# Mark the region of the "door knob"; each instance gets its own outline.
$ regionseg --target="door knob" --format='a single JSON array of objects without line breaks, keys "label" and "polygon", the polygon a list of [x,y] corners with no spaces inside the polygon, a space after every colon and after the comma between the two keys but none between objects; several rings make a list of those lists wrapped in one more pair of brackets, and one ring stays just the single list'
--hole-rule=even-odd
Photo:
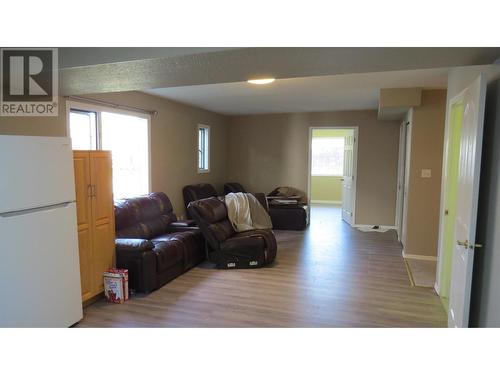
[{"label": "door knob", "polygon": [[463,241],[457,240],[457,244],[460,246],[462,246],[469,249],[482,248],[482,244],[473,244],[468,242],[470,241],[467,240]]}]

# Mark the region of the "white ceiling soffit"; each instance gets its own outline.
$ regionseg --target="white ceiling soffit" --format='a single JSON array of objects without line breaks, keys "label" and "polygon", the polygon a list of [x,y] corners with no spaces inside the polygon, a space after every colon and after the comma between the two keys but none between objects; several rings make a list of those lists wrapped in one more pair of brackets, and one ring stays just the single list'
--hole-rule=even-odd
[{"label": "white ceiling soffit", "polygon": [[121,50],[115,53],[113,49],[87,49],[83,48],[76,51],[62,51],[60,75],[60,91],[62,95],[70,95],[137,90],[145,89],[246,81],[248,79],[272,76],[279,79],[344,74],[418,69],[489,64],[500,56],[500,48],[253,48],[227,49],[212,51],[170,51],[166,49],[156,52],[152,48],[145,51],[131,51]]},{"label": "white ceiling soffit", "polygon": [[246,82],[227,83],[143,90],[148,93],[227,115],[298,112],[378,109],[379,89],[384,88],[404,88],[411,87],[434,88],[446,88],[448,68],[422,70],[351,74],[328,76],[285,79],[277,80],[273,83],[268,85],[252,85]]}]

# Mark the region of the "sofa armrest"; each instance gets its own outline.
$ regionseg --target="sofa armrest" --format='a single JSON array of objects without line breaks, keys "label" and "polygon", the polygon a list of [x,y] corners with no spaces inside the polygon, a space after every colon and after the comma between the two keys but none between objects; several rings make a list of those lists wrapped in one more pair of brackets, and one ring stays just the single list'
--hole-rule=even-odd
[{"label": "sofa armrest", "polygon": [[180,221],[172,222],[167,228],[167,233],[183,232],[199,230],[199,229],[194,220],[187,220],[185,221]]},{"label": "sofa armrest", "polygon": [[151,241],[143,239],[123,238],[115,239],[115,246],[117,251],[137,252],[141,252],[150,251],[154,248],[154,244]]},{"label": "sofa armrest", "polygon": [[179,220],[174,222],[173,222],[169,225],[172,227],[196,227],[196,223],[195,220]]}]

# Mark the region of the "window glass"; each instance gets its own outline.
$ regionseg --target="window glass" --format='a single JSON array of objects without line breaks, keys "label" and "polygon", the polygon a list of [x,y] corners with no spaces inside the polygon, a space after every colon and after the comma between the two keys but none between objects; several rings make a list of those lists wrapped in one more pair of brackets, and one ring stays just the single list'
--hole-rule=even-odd
[{"label": "window glass", "polygon": [[97,141],[96,112],[71,110],[70,113],[70,134],[72,142],[72,148],[75,150],[97,150]]},{"label": "window glass", "polygon": [[209,127],[198,127],[198,167],[199,171],[209,171]]},{"label": "window glass", "polygon": [[132,197],[149,193],[150,189],[149,172],[149,120],[139,116],[120,114],[109,112],[96,112],[71,109],[69,118],[70,124],[70,134],[74,150],[110,150],[112,154],[113,170],[113,193],[115,199]]},{"label": "window glass", "polygon": [[113,182],[114,198],[117,199],[141,195],[149,193],[149,153],[148,120],[144,118],[114,113],[102,112],[101,117],[102,126],[101,133],[102,137],[101,141],[103,150],[111,150],[113,163]]},{"label": "window glass", "polygon": [[344,158],[344,137],[326,137],[322,138],[318,137],[312,139],[312,176],[343,176]]}]

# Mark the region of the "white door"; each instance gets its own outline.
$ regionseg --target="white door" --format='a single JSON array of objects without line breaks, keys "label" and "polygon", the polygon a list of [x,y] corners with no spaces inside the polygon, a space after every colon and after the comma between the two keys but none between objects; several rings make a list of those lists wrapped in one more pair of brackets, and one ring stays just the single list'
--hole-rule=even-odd
[{"label": "white door", "polygon": [[354,135],[345,136],[344,147],[344,163],[342,183],[342,219],[351,225],[353,224],[353,214],[354,196],[355,192],[353,187],[355,166],[354,165],[354,153],[355,139]]},{"label": "white door", "polygon": [[486,79],[481,75],[468,87],[462,93],[464,109],[460,145],[460,154],[457,193],[456,219],[455,230],[455,248],[452,257],[452,270],[450,290],[450,306],[448,320],[448,327],[467,327],[469,322],[469,316],[470,298],[475,241],[479,184],[482,143],[486,89]]}]

